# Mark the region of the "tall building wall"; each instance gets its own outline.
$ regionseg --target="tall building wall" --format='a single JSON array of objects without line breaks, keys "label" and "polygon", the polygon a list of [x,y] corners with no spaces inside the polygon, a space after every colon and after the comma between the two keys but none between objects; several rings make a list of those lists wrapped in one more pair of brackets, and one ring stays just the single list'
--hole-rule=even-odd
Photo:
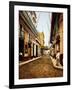
[{"label": "tall building wall", "polygon": [[[21,43],[24,45],[23,49],[24,47],[23,51],[24,50],[23,56],[25,57],[29,57],[30,59],[30,57],[39,56],[40,54],[40,46],[39,48],[40,44],[40,41],[37,30],[36,29],[36,25],[35,27],[36,21],[36,15],[34,11],[20,11],[19,14],[19,24],[22,25],[23,29],[24,27],[24,33],[23,31],[24,35],[24,39],[23,37],[24,41],[24,43]],[[31,16],[31,14],[32,14],[32,15]]]},{"label": "tall building wall", "polygon": [[41,46],[44,46],[44,33],[43,32],[39,32],[39,35]]},{"label": "tall building wall", "polygon": [[61,54],[63,54],[63,14],[61,13],[53,13],[52,16],[52,21],[51,25],[52,23],[51,30],[50,41],[53,45],[54,51],[55,49],[55,53],[56,55],[57,51],[60,51]]},{"label": "tall building wall", "polygon": [[60,52],[62,55],[63,51],[63,21],[62,23],[61,21],[59,30],[60,32]]}]

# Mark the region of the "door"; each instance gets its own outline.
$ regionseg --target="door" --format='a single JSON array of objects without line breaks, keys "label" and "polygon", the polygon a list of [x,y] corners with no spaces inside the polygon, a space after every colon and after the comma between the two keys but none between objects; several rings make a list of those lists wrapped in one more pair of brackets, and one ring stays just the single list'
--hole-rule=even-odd
[{"label": "door", "polygon": [[24,54],[24,39],[19,38],[19,54],[23,56]]},{"label": "door", "polygon": [[38,56],[38,46],[36,44],[36,56]]},{"label": "door", "polygon": [[33,58],[34,56],[34,42],[33,44]]}]

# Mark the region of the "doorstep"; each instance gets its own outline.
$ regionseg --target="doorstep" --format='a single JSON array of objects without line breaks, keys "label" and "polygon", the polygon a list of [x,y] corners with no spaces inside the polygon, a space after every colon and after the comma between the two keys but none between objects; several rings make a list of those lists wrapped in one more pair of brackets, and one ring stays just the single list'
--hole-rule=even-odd
[{"label": "doorstep", "polygon": [[21,66],[27,63],[31,62],[40,58],[41,58],[41,56],[39,57],[33,58],[27,61],[19,62],[19,66]]},{"label": "doorstep", "polygon": [[59,69],[63,70],[63,66],[59,63],[58,67],[56,64],[56,59],[54,59],[51,55],[50,57],[51,59],[54,67],[58,69]]}]

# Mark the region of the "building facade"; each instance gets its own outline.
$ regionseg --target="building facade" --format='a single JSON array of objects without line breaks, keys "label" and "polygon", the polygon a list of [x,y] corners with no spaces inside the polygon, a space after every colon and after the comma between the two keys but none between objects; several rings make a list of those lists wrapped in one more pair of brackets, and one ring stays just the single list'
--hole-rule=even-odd
[{"label": "building facade", "polygon": [[36,29],[36,18],[37,20],[36,13],[33,11],[19,11],[19,55],[24,57],[25,59],[25,57],[30,58],[31,58],[35,57],[40,56],[40,44],[41,46],[39,39],[38,33]]},{"label": "building facade", "polygon": [[60,59],[62,65],[63,63],[63,13],[52,13],[52,17],[51,26],[51,32],[50,39],[50,43],[52,43],[52,47],[54,50],[53,51],[56,56],[57,52],[60,52],[60,56],[61,60]]},{"label": "building facade", "polygon": [[41,55],[43,55],[44,49],[44,32],[39,32],[39,38],[41,46]]},{"label": "building facade", "polygon": [[41,46],[44,46],[44,32],[39,32],[39,35]]}]

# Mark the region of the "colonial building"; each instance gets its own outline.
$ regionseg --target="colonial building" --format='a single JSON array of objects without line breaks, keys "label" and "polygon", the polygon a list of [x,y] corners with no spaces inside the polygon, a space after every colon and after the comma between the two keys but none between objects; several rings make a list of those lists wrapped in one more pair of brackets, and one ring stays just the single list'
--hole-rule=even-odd
[{"label": "colonial building", "polygon": [[28,57],[26,58],[31,58],[35,57],[40,56],[40,44],[41,46],[39,39],[38,33],[36,29],[36,18],[37,20],[36,13],[33,11],[19,11],[19,55],[24,57],[24,58]]},{"label": "colonial building", "polygon": [[57,54],[55,53],[60,52],[61,64],[63,64],[63,60],[62,62],[63,58],[63,13],[52,13],[52,17],[51,26],[51,32],[50,39],[50,43],[52,43],[52,48],[54,49],[54,53]]},{"label": "colonial building", "polygon": [[41,46],[44,46],[44,32],[39,32],[39,35]]},{"label": "colonial building", "polygon": [[39,32],[39,34],[38,32],[39,36],[41,47],[41,54],[43,55],[44,43],[44,32]]}]

